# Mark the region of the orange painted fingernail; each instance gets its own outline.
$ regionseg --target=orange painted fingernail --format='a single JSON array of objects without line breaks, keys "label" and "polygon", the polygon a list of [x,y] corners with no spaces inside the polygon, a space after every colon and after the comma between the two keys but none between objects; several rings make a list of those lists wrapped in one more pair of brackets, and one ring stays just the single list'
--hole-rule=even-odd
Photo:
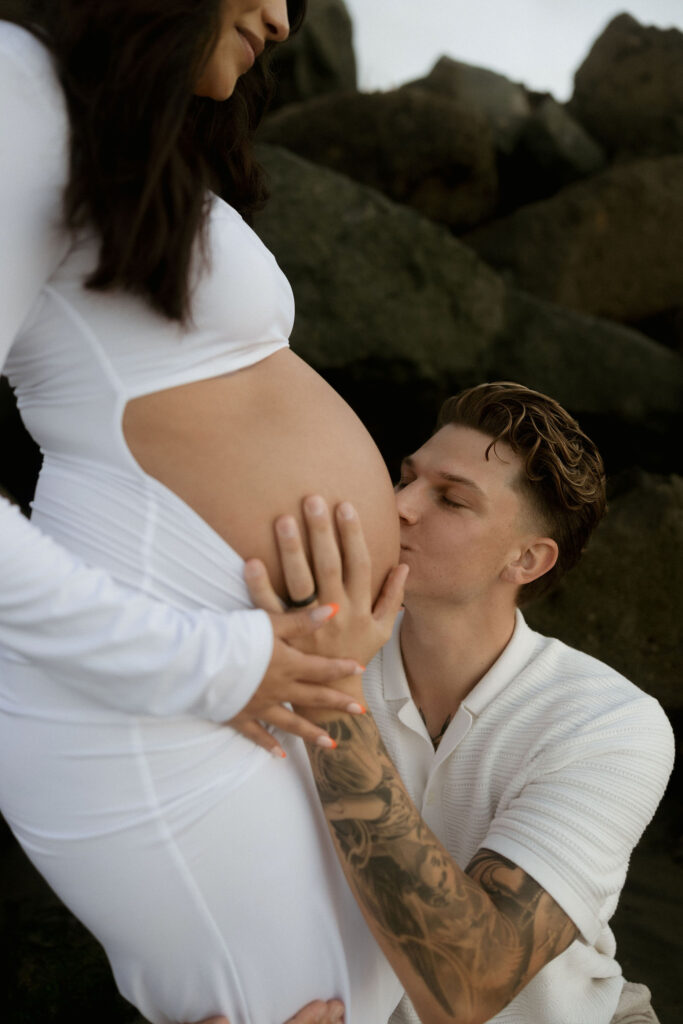
[{"label": "orange painted fingernail", "polygon": [[353,714],[367,714],[367,708],[360,704],[356,702],[351,702],[346,707],[346,712]]},{"label": "orange painted fingernail", "polygon": [[321,735],[316,739],[315,743],[319,746],[328,749],[337,749],[337,742],[327,735]]},{"label": "orange painted fingernail", "polygon": [[335,603],[329,603],[315,609],[310,612],[310,617],[313,622],[318,623],[327,621],[334,617],[340,610],[340,606]]},{"label": "orange painted fingernail", "polygon": [[277,747],[275,748],[271,748],[269,752],[272,756],[278,759],[284,759],[288,756],[282,748]]}]

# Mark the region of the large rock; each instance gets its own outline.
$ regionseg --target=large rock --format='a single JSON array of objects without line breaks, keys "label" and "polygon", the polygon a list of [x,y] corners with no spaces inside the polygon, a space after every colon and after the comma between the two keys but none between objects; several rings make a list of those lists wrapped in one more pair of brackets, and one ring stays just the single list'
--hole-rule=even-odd
[{"label": "large rock", "polygon": [[[683,360],[675,353],[637,332],[617,324],[542,301],[509,287],[506,292],[501,329],[488,353],[488,373],[497,377],[507,376],[553,395],[577,415],[606,423],[611,419],[617,438],[627,428],[641,433],[647,446],[651,430],[664,439],[683,410]],[[624,444],[625,465],[657,465],[657,453],[635,452],[632,444]]]},{"label": "large rock", "polygon": [[661,701],[665,708],[683,709],[683,688],[680,671],[683,637],[683,623],[680,612],[680,596],[683,591],[683,478],[678,476],[662,477],[641,474],[627,483],[627,489],[613,498],[607,519],[601,524],[580,564],[565,578],[557,592],[529,607],[527,617],[533,627],[546,634],[555,636],[611,665]]},{"label": "large rock", "polygon": [[531,104],[525,88],[502,75],[489,70],[454,60],[448,57],[442,57],[427,76],[408,84],[405,88],[418,88],[436,93],[456,100],[463,106],[485,117],[492,129],[496,145],[501,153],[509,153],[514,149],[525,122],[531,113]]},{"label": "large rock", "polygon": [[549,95],[532,93],[522,85],[494,72],[445,57],[439,60],[428,76],[402,87],[408,91],[420,90],[456,101],[463,111],[486,121],[492,137],[498,165],[500,208],[505,211],[550,195],[564,186],[603,168],[606,162],[604,151],[569,112]]},{"label": "large rock", "polygon": [[454,99],[423,91],[399,90],[385,93],[337,93],[286,107],[265,120],[259,137],[266,142],[283,145],[307,159],[334,169],[383,192],[396,201],[411,205],[427,216],[457,229],[471,228],[492,215],[497,203],[496,156],[487,120]]},{"label": "large rock", "polygon": [[683,407],[683,362],[679,356],[636,331],[611,322],[575,312],[539,300],[523,292],[507,288],[501,330],[489,352],[488,379],[512,379],[549,394],[571,410],[598,445],[611,473],[637,464],[658,472],[683,471],[683,452],[677,440],[681,430],[681,411]]},{"label": "large rock", "polygon": [[575,90],[569,108],[594,137],[612,153],[648,155],[662,155],[683,152],[683,33],[673,28],[668,30],[643,26],[628,14],[622,14],[613,20],[596,42],[575,77]]},{"label": "large rock", "polygon": [[470,233],[466,239],[485,260],[498,269],[506,271],[508,278],[517,286],[560,305],[625,322],[636,322],[680,305],[683,294],[683,262],[680,255],[680,240],[683,235],[683,155],[616,166],[586,181],[570,186],[551,199],[530,205]]},{"label": "large rock", "polygon": [[275,51],[272,64],[277,81],[277,91],[272,105],[273,109],[288,103],[305,100],[319,95],[340,90],[352,90],[356,88],[357,72],[353,41],[353,28],[351,18],[343,0],[308,0],[306,19],[300,31]]},{"label": "large rock", "polygon": [[636,325],[637,329],[675,351],[683,358],[683,304],[651,318],[647,318]]},{"label": "large rock", "polygon": [[279,147],[261,146],[258,153],[269,174],[272,198],[255,225],[263,239],[275,254],[292,284],[298,305],[293,343],[306,359],[323,368],[345,366],[359,359],[407,360],[422,377],[482,373],[486,364],[488,347],[500,329],[504,284],[472,251],[453,238],[448,231],[404,207],[394,204],[377,192],[326,169],[313,165]]},{"label": "large rock", "polygon": [[[364,376],[372,381],[365,414],[369,421],[385,415],[383,403],[391,392],[410,404],[410,418],[426,420],[416,407],[423,401],[433,422],[435,402],[448,392],[493,376],[512,378],[550,392],[577,413],[613,430],[623,459],[623,436],[644,436],[639,451],[660,457],[663,440],[681,406],[681,360],[672,352],[633,331],[554,307],[512,290],[469,249],[445,230],[368,188],[275,147],[262,147],[260,155],[270,174],[273,198],[256,225],[291,281],[298,304],[293,347],[324,372],[336,371],[335,384],[361,387]],[[394,421],[406,415],[393,410]]]},{"label": "large rock", "polygon": [[531,94],[532,112],[524,122],[513,150],[507,159],[500,161],[502,204],[508,210],[550,196],[571,183],[601,171],[606,165],[606,156],[604,151],[571,115],[566,108],[547,94]]}]

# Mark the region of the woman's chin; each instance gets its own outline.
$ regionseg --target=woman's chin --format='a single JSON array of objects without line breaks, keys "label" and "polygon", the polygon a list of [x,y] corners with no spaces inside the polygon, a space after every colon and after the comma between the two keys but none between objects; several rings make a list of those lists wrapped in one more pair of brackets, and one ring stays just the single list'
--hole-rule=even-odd
[{"label": "woman's chin", "polygon": [[223,102],[229,99],[233,94],[235,90],[237,82],[237,78],[232,77],[221,80],[215,79],[211,81],[203,82],[200,81],[195,89],[195,95],[204,98],[212,99],[217,102]]}]

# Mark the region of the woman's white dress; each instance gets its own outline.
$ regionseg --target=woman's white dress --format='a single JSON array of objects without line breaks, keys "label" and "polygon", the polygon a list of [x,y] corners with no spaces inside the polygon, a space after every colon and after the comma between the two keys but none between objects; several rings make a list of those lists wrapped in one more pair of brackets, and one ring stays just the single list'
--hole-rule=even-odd
[{"label": "woman's white dress", "polygon": [[338,867],[301,743],[284,739],[290,757],[278,762],[224,724],[252,695],[270,659],[273,635],[266,615],[250,608],[239,556],[183,501],[139,467],[125,444],[121,424],[126,403],[136,396],[240,369],[286,346],[293,319],[292,291],[273,258],[234,210],[216,198],[212,203],[207,266],[196,260],[191,331],[161,317],[135,296],[88,291],[82,283],[97,261],[96,241],[85,233],[75,241],[60,228],[61,199],[68,172],[68,118],[49,54],[33,36],[16,26],[0,22],[0,362],[16,391],[23,420],[45,454],[30,523],[4,501],[0,505],[0,808],[26,852],[57,893],[104,945],[121,991],[153,1022],[195,1021],[220,1011],[234,1024],[279,1024],[310,999],[340,997],[347,1005],[347,1024],[383,1024],[401,995],[400,986],[368,930]]}]

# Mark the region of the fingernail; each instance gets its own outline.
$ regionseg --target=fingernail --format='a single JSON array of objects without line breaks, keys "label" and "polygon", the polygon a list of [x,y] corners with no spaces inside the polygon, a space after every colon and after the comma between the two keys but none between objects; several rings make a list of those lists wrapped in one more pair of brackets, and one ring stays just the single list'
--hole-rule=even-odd
[{"label": "fingernail", "polygon": [[261,574],[261,566],[260,562],[253,560],[245,562],[244,573],[245,578],[253,578]]},{"label": "fingernail", "polygon": [[337,742],[327,735],[320,735],[315,741],[316,745],[328,749],[337,749]]},{"label": "fingernail", "polygon": [[354,667],[353,674],[356,675],[362,675],[366,670],[366,666],[361,665],[357,665]]},{"label": "fingernail", "polygon": [[282,748],[277,747],[275,748],[271,748],[269,752],[274,758],[279,759],[285,759],[287,756],[285,752]]},{"label": "fingernail", "polygon": [[296,533],[296,521],[291,517],[285,517],[278,520],[276,524],[276,529],[281,536],[288,537],[293,537]]},{"label": "fingernail", "polygon": [[355,516],[355,508],[348,502],[344,502],[339,506],[338,511],[339,515],[342,519],[349,520],[353,519]]},{"label": "fingernail", "polygon": [[351,702],[346,707],[346,711],[349,713],[358,715],[367,713],[367,709],[363,706],[356,702]]},{"label": "fingernail", "polygon": [[306,499],[305,504],[306,510],[310,513],[316,515],[322,514],[325,510],[325,503],[321,497],[317,496],[313,496]]},{"label": "fingernail", "polygon": [[319,623],[327,621],[335,616],[339,611],[339,605],[335,603],[330,603],[312,610],[309,614],[311,619],[315,623]]}]

